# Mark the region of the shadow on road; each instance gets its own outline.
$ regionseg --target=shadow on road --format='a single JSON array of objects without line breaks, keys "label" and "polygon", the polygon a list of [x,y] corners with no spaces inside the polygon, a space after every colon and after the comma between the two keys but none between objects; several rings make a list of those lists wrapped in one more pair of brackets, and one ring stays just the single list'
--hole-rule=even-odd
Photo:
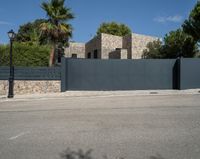
[{"label": "shadow on road", "polygon": [[150,158],[148,159],[165,159],[159,154],[155,155],[157,156],[150,156]]},{"label": "shadow on road", "polygon": [[69,148],[60,154],[61,158],[66,159],[93,159],[93,157],[91,155],[92,149],[89,150],[85,152],[84,151],[80,149],[77,151],[73,151]]},{"label": "shadow on road", "polygon": [[[78,151],[74,151],[69,148],[67,150],[63,151],[60,155],[61,158],[66,159],[94,159],[94,157],[92,157],[91,152],[92,154],[92,149],[89,150],[85,152],[83,150],[79,149]],[[159,154],[154,155],[156,156],[150,156],[149,159],[166,159],[164,158]],[[104,156],[103,159],[108,159],[107,156]],[[125,159],[122,157],[118,157],[120,158],[115,158],[118,159]]]}]

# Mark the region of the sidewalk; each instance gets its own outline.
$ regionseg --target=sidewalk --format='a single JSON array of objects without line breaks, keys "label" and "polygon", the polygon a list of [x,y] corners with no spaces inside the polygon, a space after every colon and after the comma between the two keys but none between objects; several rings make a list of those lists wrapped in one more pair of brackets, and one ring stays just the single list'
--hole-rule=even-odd
[{"label": "sidewalk", "polygon": [[69,91],[62,93],[57,93],[39,94],[33,94],[19,95],[15,95],[13,99],[8,99],[6,95],[0,96],[0,102],[3,101],[10,101],[29,100],[35,100],[60,98],[75,97],[100,97],[119,96],[154,96],[163,95],[161,96],[170,95],[200,95],[200,89],[190,89],[188,90],[147,90],[121,91]]}]

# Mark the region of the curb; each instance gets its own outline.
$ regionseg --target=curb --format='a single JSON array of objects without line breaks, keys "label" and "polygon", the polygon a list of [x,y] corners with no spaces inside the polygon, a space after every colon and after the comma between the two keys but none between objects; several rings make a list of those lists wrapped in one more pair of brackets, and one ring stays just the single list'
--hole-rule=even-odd
[{"label": "curb", "polygon": [[7,96],[0,96],[0,102],[22,101],[37,100],[56,99],[63,99],[73,97],[81,98],[100,97],[109,97],[122,96],[120,97],[129,96],[161,96],[180,95],[200,95],[200,89],[195,89],[191,90],[147,90],[127,91],[69,91],[64,93],[46,94],[39,94],[21,95],[16,95],[15,98],[11,99],[8,99]]}]

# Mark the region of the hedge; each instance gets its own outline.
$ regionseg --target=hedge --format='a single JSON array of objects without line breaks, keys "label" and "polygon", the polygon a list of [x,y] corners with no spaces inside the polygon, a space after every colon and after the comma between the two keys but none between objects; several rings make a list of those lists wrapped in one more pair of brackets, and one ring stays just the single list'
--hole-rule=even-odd
[{"label": "hedge", "polygon": [[[49,60],[50,46],[44,46],[33,44],[32,45],[24,43],[16,43],[16,41],[13,45],[13,62],[14,66],[24,66],[28,67],[37,66],[48,66],[49,62]],[[9,45],[0,45],[0,66],[9,66]]]}]

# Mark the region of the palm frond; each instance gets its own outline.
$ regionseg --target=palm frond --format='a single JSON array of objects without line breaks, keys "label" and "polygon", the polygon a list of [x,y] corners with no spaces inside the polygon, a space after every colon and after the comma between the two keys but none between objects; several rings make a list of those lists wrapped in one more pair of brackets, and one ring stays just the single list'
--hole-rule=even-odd
[{"label": "palm frond", "polygon": [[51,0],[48,2],[43,2],[41,6],[42,8],[46,13],[49,19],[48,22],[43,23],[40,25],[40,29],[41,33],[42,34],[49,37],[52,41],[63,41],[63,39],[67,39],[72,36],[72,27],[71,25],[66,23],[68,21],[74,18],[74,16],[70,8],[68,8],[64,5],[65,1],[66,0]]}]

